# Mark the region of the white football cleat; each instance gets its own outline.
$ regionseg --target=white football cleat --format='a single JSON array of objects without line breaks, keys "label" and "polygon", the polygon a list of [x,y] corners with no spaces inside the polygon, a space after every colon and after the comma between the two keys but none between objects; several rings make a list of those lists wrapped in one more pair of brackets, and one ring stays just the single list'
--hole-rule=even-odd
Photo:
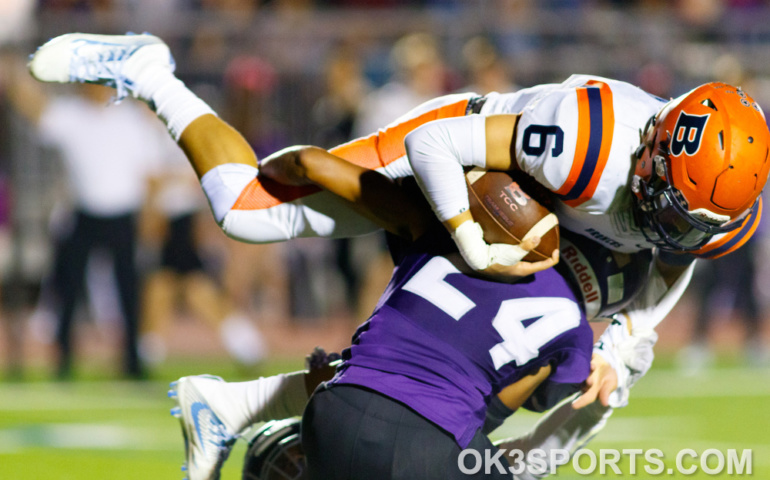
[{"label": "white football cleat", "polygon": [[180,420],[185,446],[186,463],[183,467],[189,480],[218,480],[223,463],[228,457],[233,445],[239,436],[237,429],[225,417],[229,406],[221,388],[224,382],[220,377],[205,375],[181,377],[177,382],[173,382],[168,395],[176,401],[177,406],[171,410],[172,414]]},{"label": "white football cleat", "polygon": [[150,100],[136,95],[135,86],[138,77],[149,68],[163,68],[173,73],[175,64],[167,45],[157,37],[149,34],[133,35],[103,35],[72,33],[56,37],[41,46],[31,57],[28,67],[33,77],[44,82],[71,83],[76,82],[106,85],[117,89],[116,101],[121,100],[130,94],[145,101]]}]

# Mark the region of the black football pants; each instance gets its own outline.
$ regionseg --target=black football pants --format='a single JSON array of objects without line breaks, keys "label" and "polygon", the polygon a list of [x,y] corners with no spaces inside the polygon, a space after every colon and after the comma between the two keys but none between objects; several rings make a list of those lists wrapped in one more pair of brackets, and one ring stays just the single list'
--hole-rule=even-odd
[{"label": "black football pants", "polygon": [[[510,472],[504,475],[493,467],[487,476],[483,467],[474,475],[463,473],[457,463],[462,450],[451,435],[401,403],[367,389],[350,385],[321,385],[312,397],[305,411],[302,426],[302,443],[306,456],[311,480],[442,480],[488,478],[512,479]],[[492,453],[497,451],[488,438],[478,430],[468,448],[477,450],[484,459],[486,449]],[[465,455],[466,470],[478,470],[473,456]],[[509,464],[502,463],[507,471]]]}]

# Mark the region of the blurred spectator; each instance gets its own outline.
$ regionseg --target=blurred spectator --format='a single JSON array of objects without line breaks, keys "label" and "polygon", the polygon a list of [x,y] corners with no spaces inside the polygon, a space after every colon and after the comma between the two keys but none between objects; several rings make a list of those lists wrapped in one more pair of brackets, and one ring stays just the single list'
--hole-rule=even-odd
[{"label": "blurred spectator", "polygon": [[129,100],[117,108],[105,108],[112,94],[110,89],[94,85],[80,85],[75,95],[48,98],[42,88],[20,69],[14,77],[12,97],[19,112],[38,125],[42,139],[59,153],[64,165],[70,198],[70,205],[59,210],[68,212],[53,226],[54,254],[51,288],[57,307],[57,376],[62,379],[71,377],[74,353],[73,328],[77,304],[86,292],[86,270],[89,259],[95,251],[106,252],[112,260],[124,328],[122,333],[123,355],[123,374],[131,378],[139,378],[145,375],[138,354],[139,308],[139,275],[135,261],[137,242],[136,221],[145,199],[147,182],[159,154],[148,140],[154,138],[145,109]]},{"label": "blurred spectator", "polygon": [[123,374],[135,378],[142,377],[143,371],[138,354],[137,338],[139,327],[139,276],[136,263],[136,219],[145,199],[146,183],[156,158],[148,140],[150,133],[145,125],[148,121],[143,111],[129,102],[121,108],[105,109],[111,92],[99,86],[83,86],[83,96],[55,100],[43,111],[39,125],[44,139],[60,151],[69,179],[74,200],[70,219],[55,236],[54,286],[59,304],[57,341],[59,346],[58,377],[70,377],[73,362],[72,327],[77,301],[85,292],[84,277],[88,260],[93,251],[100,249],[107,251],[112,258],[124,324],[123,341],[124,347]]},{"label": "blurred spectator", "polygon": [[690,342],[679,354],[678,363],[683,372],[690,374],[696,374],[713,365],[715,358],[709,336],[713,329],[714,323],[721,319],[733,319],[737,317],[744,326],[743,357],[748,365],[763,366],[770,364],[770,354],[762,339],[762,311],[758,302],[757,281],[757,245],[762,241],[759,231],[728,260],[721,258],[711,261],[698,263],[688,294],[695,301],[695,321]]},{"label": "blurred spectator", "polygon": [[221,22],[204,22],[197,26],[191,36],[189,48],[186,53],[189,64],[186,68],[190,71],[188,75],[194,83],[209,83],[221,88],[221,72],[226,68],[227,60],[231,54],[232,43],[228,34],[229,23],[222,23]]},{"label": "blurred spectator", "polygon": [[[326,60],[325,69],[325,92],[313,107],[313,116],[314,144],[328,148],[341,144],[352,139],[353,129],[359,105],[372,89],[364,75],[361,59],[352,43],[345,43],[334,48]],[[376,302],[372,292],[380,292],[389,279],[383,279],[383,269],[388,278],[392,263],[385,257],[384,268],[380,259],[381,239],[379,235],[368,237],[337,239],[332,241],[331,250],[327,256],[326,274],[340,273],[344,285],[345,303],[349,314],[357,321],[361,318],[360,314],[368,315]]]},{"label": "blurred spectator", "polygon": [[353,45],[346,43],[333,48],[326,61],[324,68],[324,80],[325,92],[315,103],[312,110],[314,138],[314,143],[327,149],[353,139],[353,127],[359,106],[362,101],[371,90],[371,86],[364,76],[362,63]]},{"label": "blurred spectator", "polygon": [[430,99],[446,93],[445,68],[439,48],[438,39],[433,35],[426,33],[413,33],[400,38],[394,45],[390,53],[390,61],[394,70],[390,81],[364,98],[359,108],[353,134],[357,137],[371,134],[379,128],[392,122],[412,108]]},{"label": "blurred spectator", "polygon": [[150,272],[145,283],[140,351],[146,363],[157,364],[165,360],[169,328],[180,305],[187,306],[186,311],[219,331],[221,342],[232,358],[242,365],[249,366],[261,361],[266,354],[265,344],[253,321],[238,309],[219,280],[211,261],[207,262],[201,246],[202,229],[199,222],[210,220],[205,199],[184,155],[164,132],[159,132],[159,140],[167,147],[162,170],[153,178],[149,205],[143,221],[146,244],[152,245],[157,253],[157,264]]},{"label": "blurred spectator", "polygon": [[704,27],[712,25],[720,19],[725,7],[725,0],[677,0],[676,5],[679,16],[685,21],[694,25]]},{"label": "blurred spectator", "polygon": [[[275,119],[278,78],[273,65],[259,57],[248,55],[237,55],[228,64],[224,77],[225,105],[222,116],[245,137],[260,158],[289,145],[285,127]],[[284,254],[284,247],[280,244],[251,245],[229,239],[224,243],[227,251],[222,280],[228,295],[240,309],[249,314],[254,311],[259,315],[260,321],[285,317],[289,302],[287,264]]]},{"label": "blurred spectator", "polygon": [[491,92],[514,92],[520,88],[515,84],[511,66],[502,59],[493,43],[487,37],[477,36],[468,40],[464,45],[462,51],[462,56],[464,68],[469,84],[461,90],[484,95]]},{"label": "blurred spectator", "polygon": [[[635,79],[635,84],[647,92],[662,98],[666,99],[670,98],[674,83],[673,73],[667,65],[659,62],[649,62],[642,66],[637,73]],[[728,80],[723,81],[728,82]]]},{"label": "blurred spectator", "polygon": [[243,134],[261,158],[287,145],[288,139],[283,127],[276,121],[273,113],[276,109],[274,95],[278,82],[278,76],[273,66],[264,59],[251,55],[237,55],[228,62],[224,75],[226,104],[225,108],[228,121]]},{"label": "blurred spectator", "polygon": [[35,0],[3,0],[0,4],[0,45],[15,42],[28,36],[32,26],[32,15],[35,5]]}]

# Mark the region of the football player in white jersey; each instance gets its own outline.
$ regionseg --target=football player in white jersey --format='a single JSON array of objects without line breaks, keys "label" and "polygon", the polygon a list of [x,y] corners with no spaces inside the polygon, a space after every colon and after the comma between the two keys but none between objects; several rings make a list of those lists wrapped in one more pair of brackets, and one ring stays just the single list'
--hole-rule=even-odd
[{"label": "football player in white jersey", "polygon": [[[331,150],[335,155],[395,179],[414,175],[438,217],[452,234],[466,262],[476,270],[509,277],[525,275],[553,266],[559,259],[556,251],[551,259],[535,263],[519,262],[538,240],[521,246],[487,245],[470,213],[463,175],[463,167],[525,171],[553,193],[561,225],[616,251],[631,252],[653,249],[657,255],[656,267],[641,295],[621,313],[630,321],[635,335],[642,339],[670,311],[688,284],[694,258],[715,258],[738,248],[754,233],[761,213],[760,194],[769,174],[770,135],[761,108],[739,88],[717,83],[703,85],[667,103],[628,84],[598,77],[574,76],[561,84],[545,85],[510,94],[491,94],[485,97],[468,94],[440,97],[419,107],[369,137],[359,139]],[[249,145],[173,75],[173,61],[163,41],[149,35],[111,36],[72,34],[55,38],[40,48],[30,62],[31,73],[41,81],[62,82],[81,81],[115,86],[119,98],[130,94],[149,103],[186,153],[201,182],[217,220],[228,235],[247,242],[269,242],[304,236],[344,236],[370,232],[377,226],[291,172],[313,158],[313,147],[293,147],[264,159],[261,168],[279,183],[260,175],[260,165]],[[577,435],[532,435],[573,448],[606,419],[611,409],[592,415],[570,412],[542,428],[557,429],[579,424]],[[610,404],[622,406],[635,377],[637,357],[632,346],[621,353],[621,368],[629,371]],[[606,349],[620,348],[608,343]]]}]

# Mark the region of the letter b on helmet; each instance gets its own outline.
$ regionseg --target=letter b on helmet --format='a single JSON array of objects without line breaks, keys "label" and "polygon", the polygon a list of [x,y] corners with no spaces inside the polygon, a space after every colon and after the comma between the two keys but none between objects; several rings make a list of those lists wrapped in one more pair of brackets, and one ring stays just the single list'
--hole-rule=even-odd
[{"label": "letter b on helmet", "polygon": [[676,123],[670,145],[670,154],[675,157],[679,156],[684,152],[689,156],[694,156],[700,148],[703,133],[710,114],[702,115],[690,115],[681,111]]}]

